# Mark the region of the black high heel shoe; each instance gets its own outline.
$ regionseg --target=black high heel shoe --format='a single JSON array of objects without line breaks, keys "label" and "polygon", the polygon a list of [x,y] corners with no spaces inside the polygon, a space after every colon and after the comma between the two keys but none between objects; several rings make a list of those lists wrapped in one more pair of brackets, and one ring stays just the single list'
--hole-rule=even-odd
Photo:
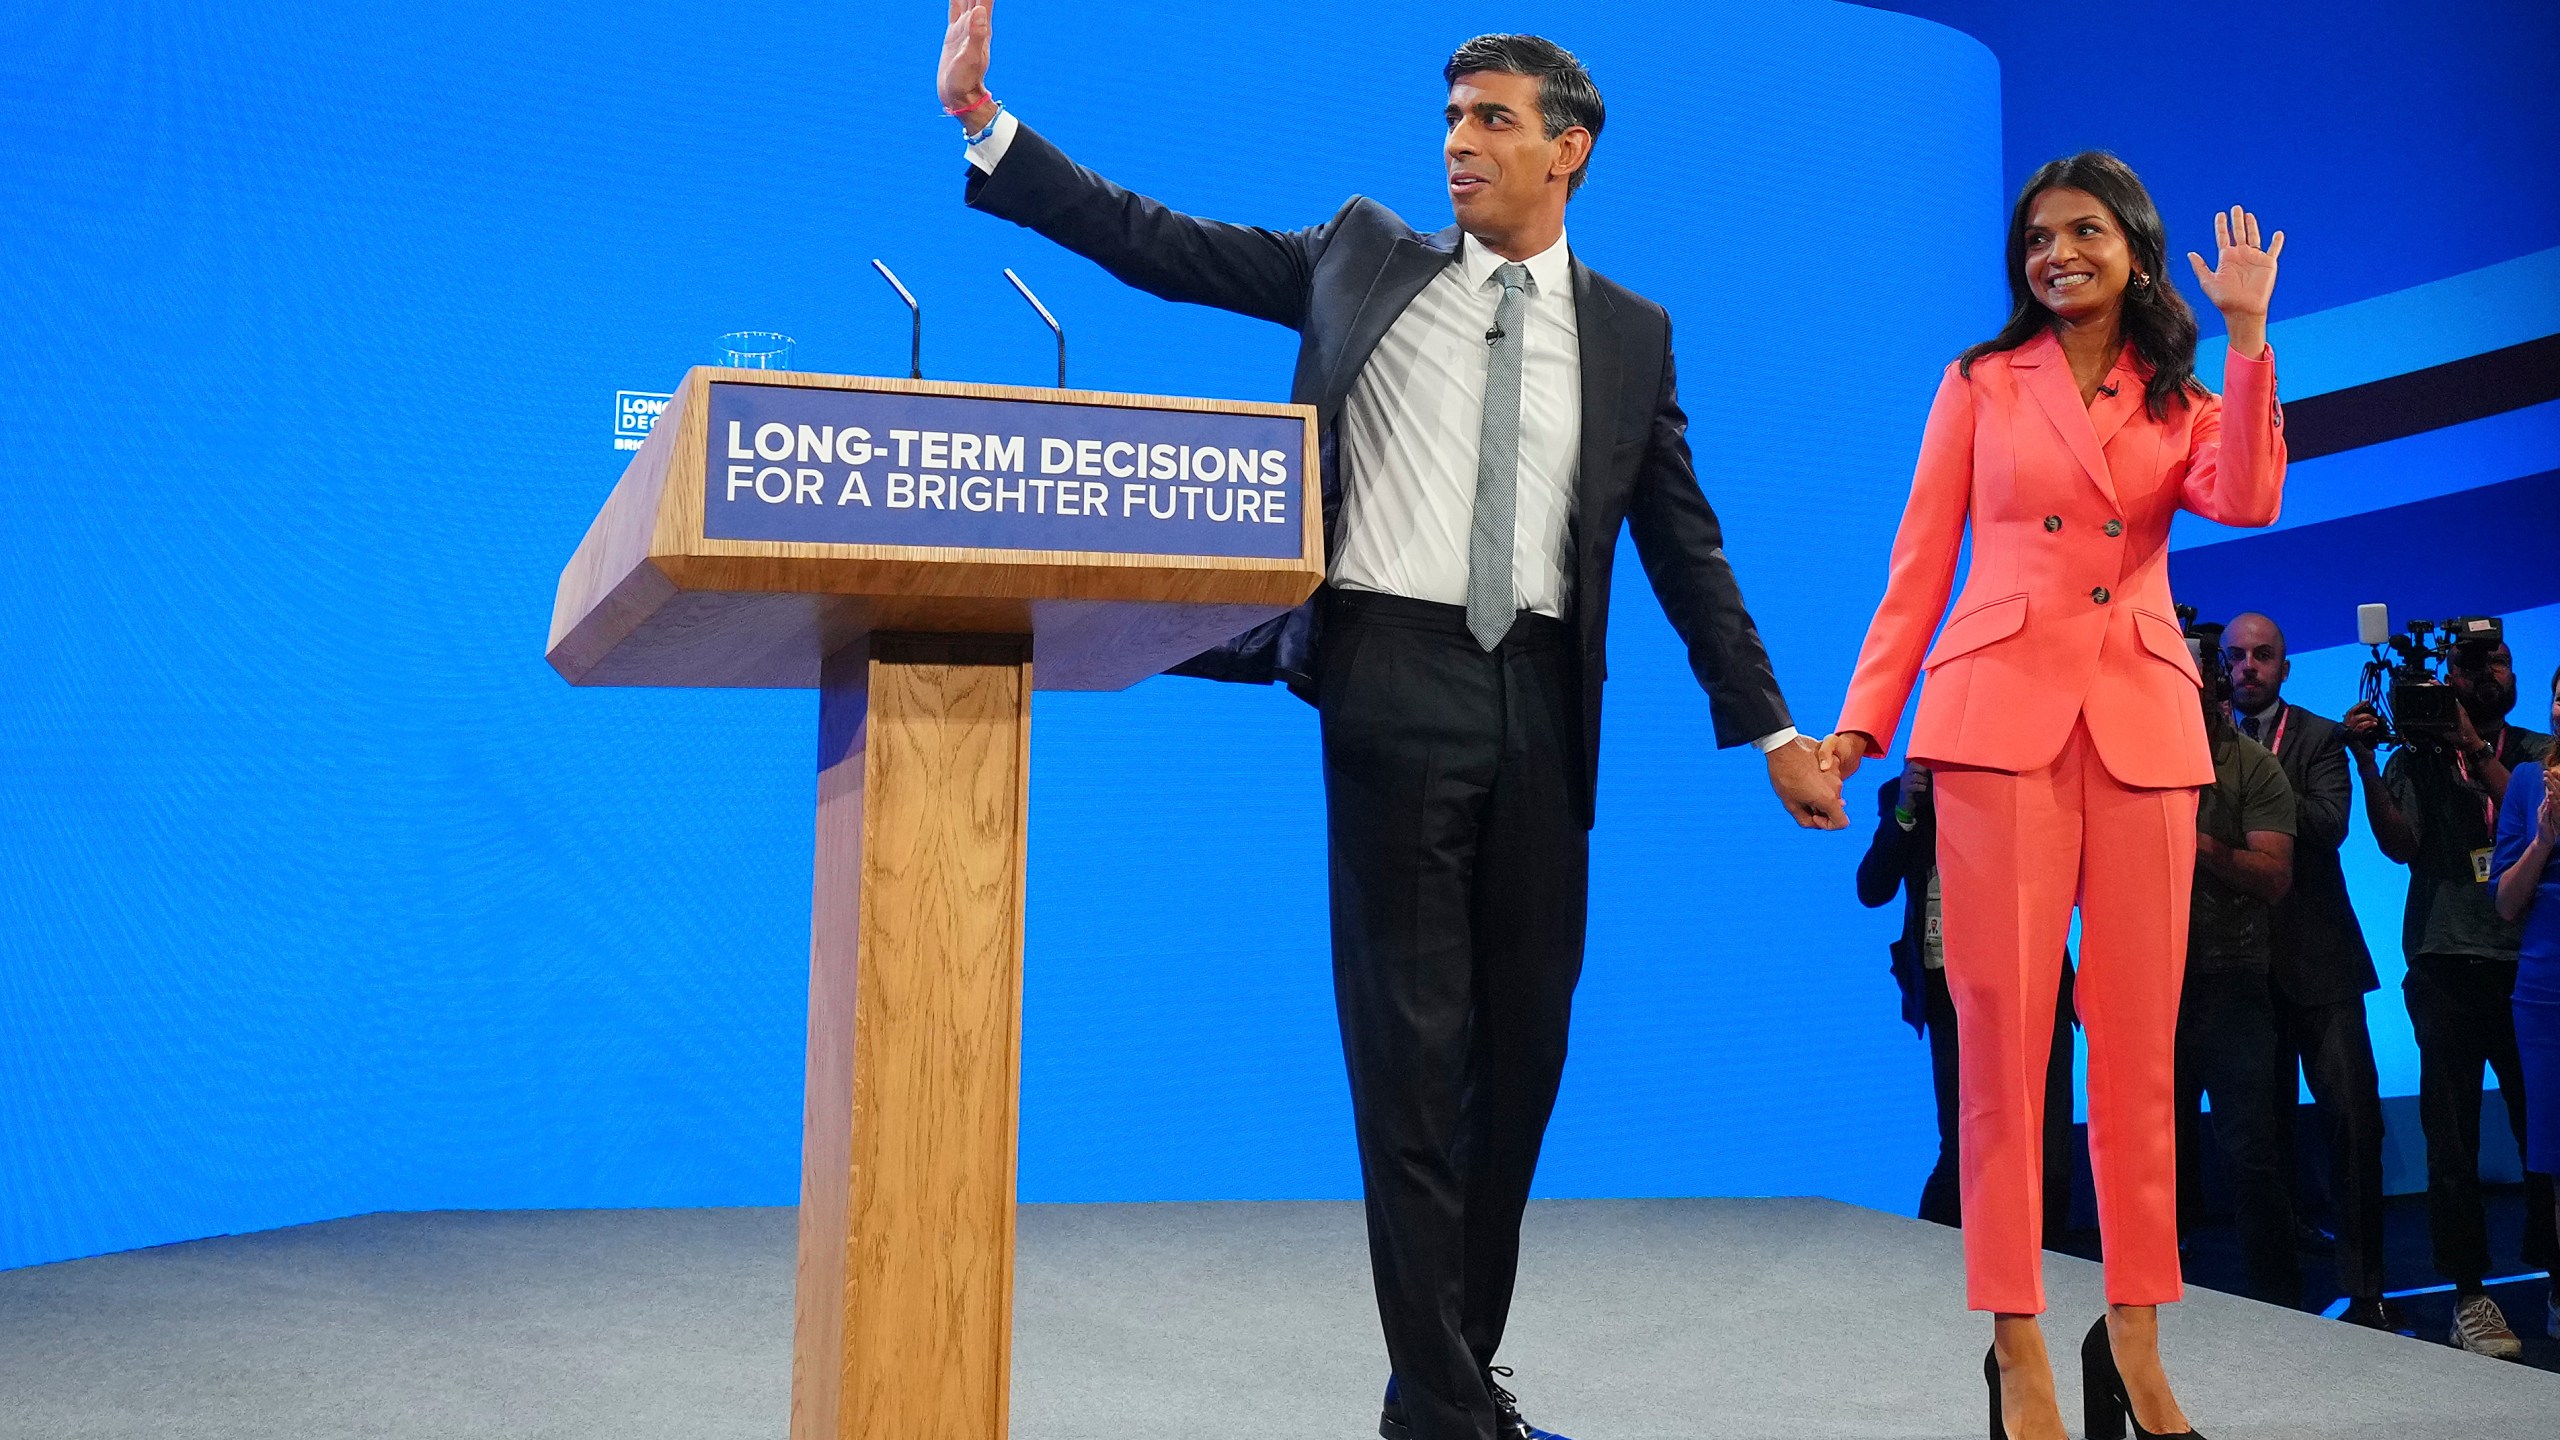
[{"label": "black high heel shoe", "polygon": [[1984,1371],[1989,1393],[1989,1440],[2008,1440],[2003,1417],[1999,1371],[1995,1348],[1986,1350]]},{"label": "black high heel shoe", "polygon": [[2173,1440],[2177,1437],[2204,1440],[2200,1432],[2189,1430],[2158,1435],[2143,1428],[2135,1414],[2118,1367],[2113,1358],[2111,1341],[2103,1315],[2093,1325],[2082,1345],[2084,1424],[2088,1440],[2123,1440],[2129,1425],[2137,1440]]}]

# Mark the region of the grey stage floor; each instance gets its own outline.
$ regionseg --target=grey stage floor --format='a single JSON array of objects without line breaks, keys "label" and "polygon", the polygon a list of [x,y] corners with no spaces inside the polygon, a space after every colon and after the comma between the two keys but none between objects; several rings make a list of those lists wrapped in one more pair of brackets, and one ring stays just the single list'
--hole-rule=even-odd
[{"label": "grey stage floor", "polygon": [[[386,1214],[0,1273],[0,1437],[611,1437],[615,1440],[776,1440],[787,1431],[792,1221],[788,1210]],[[1972,1437],[1984,1433],[1979,1367],[1988,1325],[1961,1311],[1957,1237],[1921,1223],[1818,1200],[1548,1202],[1532,1207],[1508,1361],[1533,1419],[1584,1440],[1714,1437]],[[1029,1440],[1366,1436],[1382,1374],[1357,1209],[1342,1204],[1025,1207],[1020,1228],[1014,1434]],[[2167,1317],[2169,1360],[2191,1411],[2217,1440],[2426,1435],[2547,1440],[2560,1430],[2560,1377],[2199,1290]],[[2049,1256],[2056,1351],[2101,1308],[2095,1266]],[[2077,1418],[2077,1374],[2064,1373],[2065,1413]]]}]

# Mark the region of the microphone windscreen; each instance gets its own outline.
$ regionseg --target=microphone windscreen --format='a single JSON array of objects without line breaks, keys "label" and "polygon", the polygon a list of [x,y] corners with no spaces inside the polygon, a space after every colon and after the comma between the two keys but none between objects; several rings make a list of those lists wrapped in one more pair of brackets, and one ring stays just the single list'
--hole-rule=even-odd
[{"label": "microphone windscreen", "polygon": [[2359,643],[2370,646],[2385,643],[2391,634],[2388,607],[2380,602],[2358,605],[2357,616]]}]

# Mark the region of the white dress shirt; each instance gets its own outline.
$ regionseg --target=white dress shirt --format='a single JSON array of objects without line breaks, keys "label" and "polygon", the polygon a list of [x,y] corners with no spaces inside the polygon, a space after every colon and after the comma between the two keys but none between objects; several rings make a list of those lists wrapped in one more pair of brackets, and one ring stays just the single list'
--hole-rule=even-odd
[{"label": "white dress shirt", "polygon": [[[1424,286],[1384,335],[1349,389],[1337,428],[1344,505],[1328,578],[1338,587],[1375,591],[1463,607],[1467,599],[1485,386],[1492,349],[1486,338],[1503,291],[1495,275],[1505,261],[1473,236],[1462,236],[1457,257]],[[1581,431],[1580,350],[1568,243],[1563,236],[1524,263],[1530,276],[1524,297],[1512,582],[1517,606],[1561,619],[1569,596],[1565,549]]]},{"label": "white dress shirt", "polygon": [[999,109],[996,119],[980,133],[978,138],[965,144],[965,152],[968,162],[983,173],[992,174],[1008,148],[1019,125],[1009,110]]},{"label": "white dress shirt", "polygon": [[[1491,347],[1485,339],[1502,294],[1494,273],[1505,261],[1471,236],[1462,236],[1458,257],[1435,276],[1391,325],[1348,392],[1337,432],[1343,475],[1343,508],[1328,577],[1333,585],[1463,606],[1466,598],[1483,403]],[[1561,233],[1552,246],[1524,261],[1530,275],[1523,310],[1521,409],[1515,493],[1514,588],[1518,606],[1560,619],[1571,596],[1566,546],[1581,430],[1580,346],[1569,246]],[[1019,127],[1011,111],[1001,109],[993,122],[964,148],[969,165],[992,175]],[[1791,726],[1754,741],[1763,754],[1799,737]]]}]

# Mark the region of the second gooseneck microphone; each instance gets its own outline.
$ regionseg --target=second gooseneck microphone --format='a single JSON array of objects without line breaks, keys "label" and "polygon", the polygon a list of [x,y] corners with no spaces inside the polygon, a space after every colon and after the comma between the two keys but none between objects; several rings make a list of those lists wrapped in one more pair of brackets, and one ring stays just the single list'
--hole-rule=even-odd
[{"label": "second gooseneck microphone", "polygon": [[1057,359],[1057,389],[1066,389],[1066,349],[1061,325],[1014,271],[1008,267],[1002,271],[1005,277],[1052,331],[1056,339]]},{"label": "second gooseneck microphone", "polygon": [[871,263],[875,269],[894,290],[911,311],[911,379],[921,379],[921,312],[919,304],[915,298],[882,260],[875,258]]}]

